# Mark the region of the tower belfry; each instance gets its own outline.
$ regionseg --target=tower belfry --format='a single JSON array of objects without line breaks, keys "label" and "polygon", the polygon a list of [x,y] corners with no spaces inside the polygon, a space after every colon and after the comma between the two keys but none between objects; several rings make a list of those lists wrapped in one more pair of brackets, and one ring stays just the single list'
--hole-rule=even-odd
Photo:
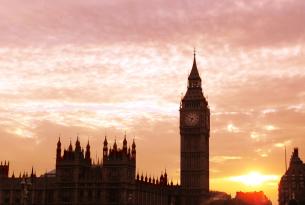
[{"label": "tower belfry", "polygon": [[201,80],[201,78],[198,71],[195,51],[194,53],[194,58],[192,68],[189,76],[188,77],[188,85],[186,93],[182,100],[180,108],[180,155],[181,159],[180,166],[181,186],[182,196],[182,205],[188,204],[197,205],[203,204],[207,198],[209,193],[209,147],[210,125],[210,110],[206,99],[203,94]]}]

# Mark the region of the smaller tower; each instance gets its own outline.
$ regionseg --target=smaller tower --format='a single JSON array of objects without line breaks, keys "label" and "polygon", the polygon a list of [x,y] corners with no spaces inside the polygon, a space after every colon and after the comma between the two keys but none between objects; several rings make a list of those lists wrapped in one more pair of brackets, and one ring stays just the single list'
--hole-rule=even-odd
[{"label": "smaller tower", "polygon": [[75,145],[75,152],[81,152],[81,147],[78,135],[77,138]]},{"label": "smaller tower", "polygon": [[116,153],[117,150],[117,147],[116,138],[115,141],[113,145],[113,149]]},{"label": "smaller tower", "polygon": [[160,180],[160,184],[163,185],[164,181],[163,173],[161,173]]},{"label": "smaller tower", "polygon": [[71,152],[73,151],[72,143],[70,139],[70,144],[68,148],[68,151]]},{"label": "smaller tower", "polygon": [[[119,147],[115,138],[112,148],[109,148],[109,153],[107,146],[108,144],[106,138],[104,142],[103,157],[103,166],[102,177],[107,185],[105,189],[106,195],[118,196],[113,200],[111,200],[112,204],[118,204],[122,205],[135,204],[135,200],[131,203],[130,195],[133,193],[134,195],[134,186],[136,175],[136,163],[133,153],[135,156],[135,142],[132,146],[133,148],[132,154],[128,151],[126,134],[122,144],[124,146]],[[115,201],[116,198],[119,201]]]},{"label": "smaller tower", "polygon": [[294,150],[291,157],[290,162],[290,167],[301,166],[303,165],[303,163],[299,156],[299,152],[298,148],[294,148]]},{"label": "smaller tower", "polygon": [[56,157],[56,161],[59,161],[61,158],[61,145],[60,136],[57,143]]},{"label": "smaller tower", "polygon": [[86,147],[85,159],[91,162],[91,157],[90,148],[89,139]]},{"label": "smaller tower", "polygon": [[1,160],[0,171],[0,178],[8,178],[9,174],[9,162],[7,162],[5,161],[2,165],[2,161]]},{"label": "smaller tower", "polygon": [[164,181],[164,185],[167,185],[168,181],[168,179],[166,170],[165,168]]},{"label": "smaller tower", "polygon": [[123,143],[123,152],[127,154],[127,143],[126,134],[125,132]]},{"label": "smaller tower", "polygon": [[108,143],[106,135],[104,141],[103,146],[104,144],[103,149],[103,159],[107,158],[108,152]]},{"label": "smaller tower", "polygon": [[32,178],[36,178],[36,173],[34,171],[33,165],[32,167],[31,173],[30,177]]},{"label": "smaller tower", "polygon": [[305,204],[305,183],[304,179],[305,169],[305,164],[301,159],[299,156],[299,152],[298,148],[294,148],[294,150],[291,156],[289,166],[287,170],[283,176],[281,178],[278,189],[279,197],[279,205],[285,205],[290,204],[291,200],[295,200],[300,204]]},{"label": "smaller tower", "polygon": [[136,157],[136,146],[135,141],[133,138],[132,149],[132,158],[135,159]]}]

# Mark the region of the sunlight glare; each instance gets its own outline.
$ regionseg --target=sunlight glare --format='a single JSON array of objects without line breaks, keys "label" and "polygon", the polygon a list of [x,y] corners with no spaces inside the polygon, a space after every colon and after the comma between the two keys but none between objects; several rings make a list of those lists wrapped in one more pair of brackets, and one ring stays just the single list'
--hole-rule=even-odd
[{"label": "sunlight glare", "polygon": [[248,186],[258,186],[262,185],[266,182],[270,182],[277,181],[279,178],[279,176],[275,175],[262,175],[261,173],[253,171],[253,172],[250,173],[246,175],[244,175],[232,177],[229,178],[230,181],[243,183],[244,184]]}]

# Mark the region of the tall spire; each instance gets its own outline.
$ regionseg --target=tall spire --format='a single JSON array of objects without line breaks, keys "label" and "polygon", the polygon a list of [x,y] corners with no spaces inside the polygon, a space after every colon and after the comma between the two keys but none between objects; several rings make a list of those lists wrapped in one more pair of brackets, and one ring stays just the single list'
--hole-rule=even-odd
[{"label": "tall spire", "polygon": [[116,137],[113,145],[113,150],[117,151],[117,148]]},{"label": "tall spire", "polygon": [[123,150],[127,155],[127,143],[126,134],[126,130],[125,133],[123,143]]},{"label": "tall spire", "polygon": [[81,147],[79,139],[79,137],[77,134],[77,139],[75,145],[75,151],[81,152],[79,151],[81,151]]},{"label": "tall spire", "polygon": [[71,139],[70,140],[70,144],[68,149],[71,153],[73,150]]},{"label": "tall spire", "polygon": [[34,177],[34,169],[32,165],[31,176],[32,177]]},{"label": "tall spire", "polygon": [[290,166],[294,166],[301,165],[302,167],[303,163],[299,156],[298,148],[294,148],[294,150],[290,160]]},{"label": "tall spire", "polygon": [[60,136],[57,143],[56,157],[56,160],[59,160],[61,157],[61,145]]},{"label": "tall spire", "polygon": [[190,80],[201,80],[197,67],[196,58],[196,51],[194,48],[194,56],[192,69],[188,78]]},{"label": "tall spire", "polygon": [[104,146],[107,146],[108,145],[107,136],[105,134],[104,142]]},{"label": "tall spire", "polygon": [[91,154],[90,151],[90,147],[89,140],[88,141],[86,148],[85,158],[88,160],[90,160],[91,155],[90,157]]},{"label": "tall spire", "polygon": [[59,136],[57,144],[57,147],[60,148],[61,146],[60,136]]},{"label": "tall spire", "polygon": [[136,156],[136,148],[135,139],[133,139],[132,148],[132,157],[135,158]]},{"label": "tall spire", "polygon": [[133,138],[132,149],[135,150],[136,149],[135,138],[136,137]]},{"label": "tall spire", "polygon": [[103,152],[104,160],[107,155],[108,153],[108,145],[107,138],[105,135],[104,143]]}]

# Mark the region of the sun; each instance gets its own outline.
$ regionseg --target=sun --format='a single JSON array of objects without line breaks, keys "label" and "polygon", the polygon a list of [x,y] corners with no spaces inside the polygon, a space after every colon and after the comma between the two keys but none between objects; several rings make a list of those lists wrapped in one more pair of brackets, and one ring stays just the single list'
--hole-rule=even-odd
[{"label": "sun", "polygon": [[276,175],[264,175],[259,172],[255,171],[254,171],[245,175],[230,177],[229,180],[231,181],[243,183],[244,185],[253,187],[254,186],[260,186],[267,182],[270,182],[277,181],[279,177]]}]

